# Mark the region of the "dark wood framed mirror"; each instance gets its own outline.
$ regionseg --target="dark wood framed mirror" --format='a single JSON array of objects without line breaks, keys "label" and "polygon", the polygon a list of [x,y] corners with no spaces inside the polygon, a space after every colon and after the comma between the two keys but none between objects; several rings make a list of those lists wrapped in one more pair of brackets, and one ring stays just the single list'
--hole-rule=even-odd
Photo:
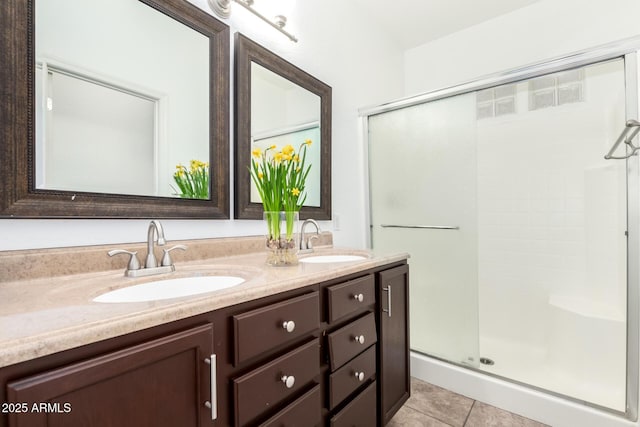
[{"label": "dark wood framed mirror", "polygon": [[[0,3],[0,93],[0,217],[31,218],[77,217],[84,218],[229,218],[229,27],[188,2],[181,0],[120,0],[105,2],[30,0],[6,0]],[[140,115],[149,118],[150,125],[142,126],[137,118],[100,98],[84,98],[72,108],[76,117],[90,111],[110,128],[112,117],[119,116],[132,128],[145,128],[145,149],[134,149],[110,129],[73,130],[61,136],[57,133],[66,126],[68,120],[50,117],[52,111],[62,116],[71,96],[61,97],[64,79],[81,84],[74,93],[88,92],[84,86],[116,94],[149,104]],[[199,199],[175,190],[173,178],[177,165],[196,160],[209,164],[209,190]],[[197,73],[199,85],[186,92],[179,88],[166,88],[155,81],[170,67],[174,74],[165,76],[164,81],[190,82]],[[68,33],[57,45],[74,45],[75,54],[60,54],[47,35],[62,33],[61,29]],[[86,183],[99,175],[93,171],[107,162],[106,156],[112,161],[102,174],[102,183],[87,187]],[[45,145],[42,141],[67,143],[70,135],[83,135],[76,147]],[[152,176],[132,174],[142,162],[151,165]],[[150,181],[149,190],[137,190],[142,180]],[[49,22],[45,20],[49,6],[56,7]],[[53,179],[47,173],[57,168],[61,173]],[[201,143],[185,151],[193,139]],[[136,80],[130,76],[135,69],[141,77]],[[181,128],[172,127],[177,120],[183,122]],[[179,43],[196,43],[198,49]],[[50,90],[58,96],[52,100],[48,94]],[[73,169],[86,161],[85,169]],[[118,22],[109,21],[106,15],[112,15]],[[118,64],[118,71],[111,71],[112,64]],[[165,65],[155,66],[157,60],[163,60]],[[85,6],[103,9],[86,11]],[[115,151],[118,144],[125,152]],[[136,137],[126,137],[137,143]],[[199,121],[189,120],[197,115]]]},{"label": "dark wood framed mirror", "polygon": [[331,87],[243,35],[236,32],[235,40],[235,217],[239,219],[263,219],[263,208],[250,177],[251,152],[253,147],[290,144],[296,147],[307,139],[311,139],[313,148],[308,154],[312,166],[307,183],[307,197],[300,211],[300,219],[312,218],[322,220],[331,220],[331,117],[332,91]]}]

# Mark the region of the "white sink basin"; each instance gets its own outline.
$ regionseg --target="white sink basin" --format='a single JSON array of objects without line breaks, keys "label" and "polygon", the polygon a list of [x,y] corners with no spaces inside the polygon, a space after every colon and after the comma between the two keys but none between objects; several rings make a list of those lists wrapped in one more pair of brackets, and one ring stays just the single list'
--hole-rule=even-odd
[{"label": "white sink basin", "polygon": [[363,260],[367,258],[365,256],[355,255],[320,255],[316,256],[310,256],[305,258],[301,258],[299,262],[308,263],[335,263],[356,261]]},{"label": "white sink basin", "polygon": [[239,285],[245,281],[243,278],[234,276],[219,276],[207,276],[189,277],[160,280],[122,288],[102,294],[92,300],[95,302],[108,303],[140,302],[154,301],[196,295],[220,290]]}]

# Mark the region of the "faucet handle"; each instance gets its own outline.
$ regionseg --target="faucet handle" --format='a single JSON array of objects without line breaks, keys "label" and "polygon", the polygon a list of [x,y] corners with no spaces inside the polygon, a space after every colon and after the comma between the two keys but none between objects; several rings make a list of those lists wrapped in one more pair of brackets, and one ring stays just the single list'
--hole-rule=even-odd
[{"label": "faucet handle", "polygon": [[129,263],[128,264],[127,269],[130,270],[136,270],[140,269],[140,263],[137,257],[137,251],[133,251],[133,252],[125,250],[117,249],[116,250],[112,250],[108,252],[108,256],[112,257],[115,255],[122,254],[126,254],[130,255]]},{"label": "faucet handle", "polygon": [[182,250],[186,250],[188,246],[182,245],[176,245],[168,249],[163,249],[164,253],[161,262],[161,266],[171,266],[172,264],[172,260],[169,253],[173,250],[178,249]]}]

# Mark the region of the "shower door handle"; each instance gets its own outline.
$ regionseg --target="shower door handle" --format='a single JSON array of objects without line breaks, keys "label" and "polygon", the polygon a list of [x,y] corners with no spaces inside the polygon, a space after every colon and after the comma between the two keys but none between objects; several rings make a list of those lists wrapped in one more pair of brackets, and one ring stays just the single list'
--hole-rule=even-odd
[{"label": "shower door handle", "polygon": [[392,316],[392,289],[390,284],[388,284],[387,287],[383,288],[382,287],[382,291],[387,292],[387,309],[382,308],[382,312],[384,312],[388,314],[388,318]]}]

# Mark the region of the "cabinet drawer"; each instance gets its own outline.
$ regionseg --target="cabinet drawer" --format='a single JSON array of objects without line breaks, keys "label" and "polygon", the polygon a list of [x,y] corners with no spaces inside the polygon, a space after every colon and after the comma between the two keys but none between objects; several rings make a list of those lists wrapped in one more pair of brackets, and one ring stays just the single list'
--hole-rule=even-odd
[{"label": "cabinet drawer", "polygon": [[274,416],[259,426],[262,427],[304,427],[319,426],[321,423],[321,411],[322,403],[321,398],[320,385],[316,385],[315,387]]},{"label": "cabinet drawer", "polygon": [[236,365],[293,339],[301,337],[318,328],[319,324],[319,293],[315,292],[257,309],[238,315],[233,316],[235,347],[234,361]]},{"label": "cabinet drawer", "polygon": [[370,313],[365,316],[333,332],[328,335],[328,342],[331,370],[333,371],[376,342],[377,338],[374,314]]},{"label": "cabinet drawer", "polygon": [[370,306],[375,303],[375,280],[374,275],[369,275],[345,283],[333,286],[327,288],[328,300],[328,319],[329,323]]},{"label": "cabinet drawer", "polygon": [[329,387],[330,399],[330,410],[339,404],[348,396],[374,376],[376,371],[376,359],[375,346],[371,346],[370,348],[358,356],[330,375]]},{"label": "cabinet drawer", "polygon": [[318,338],[234,380],[235,410],[236,426],[242,426],[255,421],[258,416],[303,389],[319,374],[320,360],[320,345]]},{"label": "cabinet drawer", "polygon": [[344,408],[331,419],[330,424],[331,427],[369,427],[377,425],[376,420],[377,407],[376,396],[376,383],[375,381],[370,385]]}]

